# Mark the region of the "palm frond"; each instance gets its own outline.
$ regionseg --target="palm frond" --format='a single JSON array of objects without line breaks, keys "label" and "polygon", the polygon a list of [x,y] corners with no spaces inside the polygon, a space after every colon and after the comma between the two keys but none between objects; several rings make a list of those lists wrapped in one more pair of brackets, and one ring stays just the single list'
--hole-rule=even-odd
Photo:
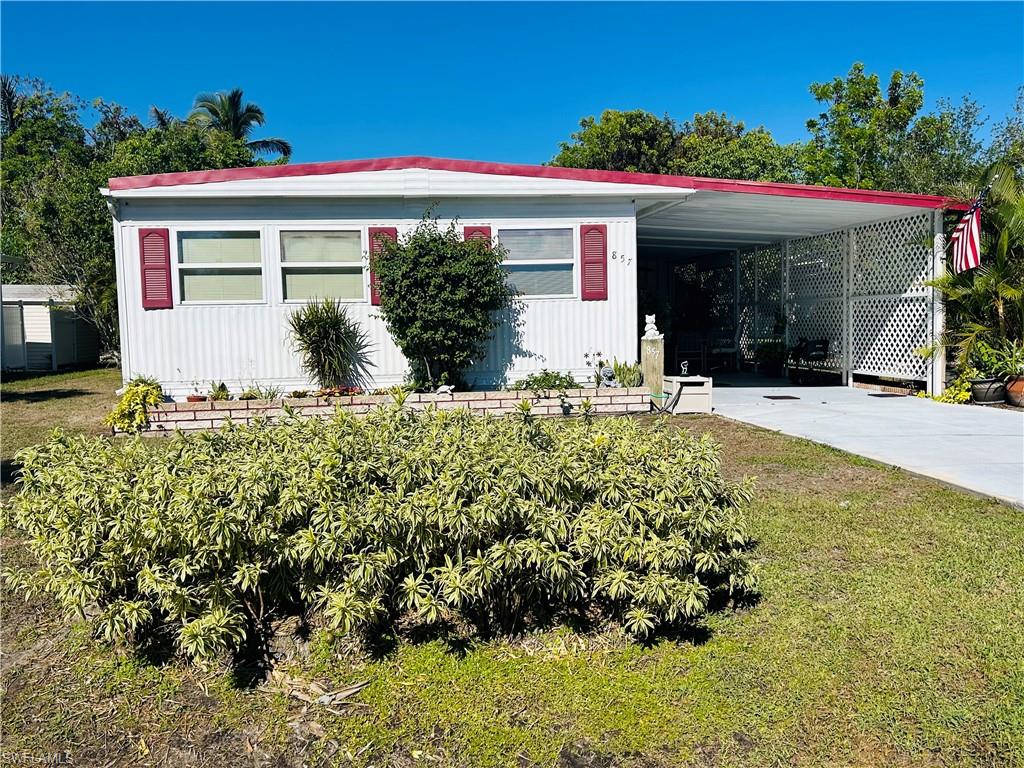
[{"label": "palm frond", "polygon": [[150,115],[153,126],[160,129],[165,129],[173,125],[182,122],[167,110],[161,109],[154,105],[150,109]]},{"label": "palm frond", "polygon": [[283,139],[279,138],[267,138],[248,142],[247,147],[257,154],[280,154],[286,158],[291,156],[292,151],[292,147],[290,143]]}]

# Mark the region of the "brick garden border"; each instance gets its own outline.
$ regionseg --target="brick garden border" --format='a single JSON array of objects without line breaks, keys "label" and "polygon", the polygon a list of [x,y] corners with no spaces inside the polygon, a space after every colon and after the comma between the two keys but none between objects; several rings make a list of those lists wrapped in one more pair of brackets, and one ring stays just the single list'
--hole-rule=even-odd
[{"label": "brick garden border", "polygon": [[[337,408],[353,413],[366,413],[372,408],[392,401],[392,397],[386,394],[325,397],[288,398],[274,400],[242,400],[164,403],[148,410],[148,433],[168,434],[176,430],[191,432],[218,428],[228,418],[234,423],[248,425],[262,418],[271,423],[285,414],[283,406],[288,405],[299,416],[326,418],[334,414]],[[532,413],[540,416],[563,415],[561,392],[576,414],[584,398],[591,401],[594,413],[603,415],[644,413],[650,411],[650,390],[646,387],[630,388],[587,388],[560,390],[511,390],[458,392],[450,394],[410,393],[405,402],[406,408],[423,409],[432,405],[440,409],[465,408],[476,414],[504,415],[511,413],[522,400],[531,402]]]}]

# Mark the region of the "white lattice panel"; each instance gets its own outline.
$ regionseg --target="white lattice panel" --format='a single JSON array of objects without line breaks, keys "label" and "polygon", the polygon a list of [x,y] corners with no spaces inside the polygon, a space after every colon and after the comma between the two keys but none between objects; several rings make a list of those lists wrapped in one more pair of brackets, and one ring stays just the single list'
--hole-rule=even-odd
[{"label": "white lattice panel", "polygon": [[[787,262],[784,243],[741,252],[737,314],[742,327],[740,345],[743,360],[752,362],[760,344],[785,337],[777,331],[781,320],[786,326],[785,338],[793,345],[801,338],[829,340],[830,351],[827,367],[873,375],[913,379],[927,379],[928,363],[915,351],[929,345],[931,337],[931,297],[925,282],[930,278],[932,257],[930,243],[931,213],[916,213],[909,216],[789,241]],[[708,277],[707,289],[729,294],[731,289],[720,279]],[[717,304],[710,309],[713,315],[724,314]],[[847,360],[847,339],[851,348]]]},{"label": "white lattice panel", "polygon": [[758,305],[762,307],[773,307],[781,310],[782,276],[782,263],[784,248],[779,243],[756,250],[756,255],[758,282]]},{"label": "white lattice panel", "polygon": [[740,254],[740,305],[738,314],[742,328],[740,342],[742,358],[745,362],[754,362],[757,347],[763,343],[782,339],[785,333],[778,328],[783,323],[782,286],[782,263],[784,248],[781,244],[774,244],[745,252]]},{"label": "white lattice panel", "polygon": [[929,336],[930,301],[925,297],[876,297],[864,299],[854,299],[852,303],[853,330],[852,337],[852,371],[866,374],[921,379],[926,377],[928,362],[914,351],[926,344]]},{"label": "white lattice panel", "polygon": [[751,304],[755,303],[755,260],[758,253],[754,250],[744,252],[740,253],[740,265],[739,298],[741,304]]},{"label": "white lattice panel", "polygon": [[754,338],[754,311],[755,309],[753,304],[741,304],[738,309],[738,316],[741,328],[741,332],[739,343],[741,358],[744,362],[753,362],[758,341]]},{"label": "white lattice panel", "polygon": [[828,368],[842,368],[844,356],[843,341],[844,315],[842,299],[821,299],[814,301],[808,301],[790,304],[788,322],[790,344],[795,344],[801,337],[809,340],[824,339],[829,340],[829,357],[823,362]]},{"label": "white lattice panel", "polygon": [[930,245],[931,219],[930,214],[920,214],[915,216],[869,224],[853,229],[854,255],[851,271],[851,295],[856,296],[883,295],[909,295],[926,296],[930,290],[923,285],[930,275],[932,254]]},{"label": "white lattice panel", "polygon": [[845,231],[839,231],[791,241],[789,252],[788,279],[789,299],[797,301],[805,300],[813,300],[826,297],[841,297],[843,293],[845,246]]}]

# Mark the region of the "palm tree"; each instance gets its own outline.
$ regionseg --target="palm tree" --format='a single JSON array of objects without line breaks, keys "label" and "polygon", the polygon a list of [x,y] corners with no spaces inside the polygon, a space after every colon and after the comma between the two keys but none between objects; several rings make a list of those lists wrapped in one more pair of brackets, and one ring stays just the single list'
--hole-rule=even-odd
[{"label": "palm tree", "polygon": [[193,110],[188,119],[228,133],[236,139],[246,141],[246,146],[258,154],[277,153],[289,158],[292,151],[290,143],[280,138],[248,140],[254,126],[262,126],[265,121],[264,111],[257,105],[243,102],[243,90],[236,88],[227,93],[223,92],[201,94],[196,98]]},{"label": "palm tree", "polygon": [[946,301],[949,328],[940,344],[956,348],[959,365],[966,365],[980,342],[991,344],[1005,339],[1018,340],[1024,336],[1024,191],[1012,168],[998,163],[989,169],[978,184],[965,184],[954,192],[953,196],[972,201],[989,182],[993,184],[982,215],[983,228],[981,240],[982,266],[959,274],[950,272],[929,283],[942,293]]},{"label": "palm tree", "polygon": [[154,105],[150,109],[150,117],[155,128],[162,129],[168,128],[181,122],[178,118],[173,115],[169,110],[162,109]]},{"label": "palm tree", "polygon": [[21,123],[26,97],[20,92],[18,78],[6,74],[0,76],[0,131],[4,136],[13,133]]}]

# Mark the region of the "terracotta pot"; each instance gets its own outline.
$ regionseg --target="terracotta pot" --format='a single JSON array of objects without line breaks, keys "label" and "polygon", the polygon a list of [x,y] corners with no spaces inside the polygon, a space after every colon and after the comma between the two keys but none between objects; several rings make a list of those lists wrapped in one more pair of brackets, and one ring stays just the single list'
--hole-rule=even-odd
[{"label": "terracotta pot", "polygon": [[985,378],[971,379],[972,398],[975,403],[982,404],[989,404],[1002,403],[1005,398],[1006,392],[1004,383],[1000,380],[995,378]]},{"label": "terracotta pot", "polygon": [[189,394],[186,398],[187,402],[193,403],[200,402],[204,402],[208,399],[206,395]]},{"label": "terracotta pot", "polygon": [[1008,376],[1005,381],[1005,399],[1008,404],[1018,407],[1024,407],[1024,375],[1018,375],[1014,376]]}]

